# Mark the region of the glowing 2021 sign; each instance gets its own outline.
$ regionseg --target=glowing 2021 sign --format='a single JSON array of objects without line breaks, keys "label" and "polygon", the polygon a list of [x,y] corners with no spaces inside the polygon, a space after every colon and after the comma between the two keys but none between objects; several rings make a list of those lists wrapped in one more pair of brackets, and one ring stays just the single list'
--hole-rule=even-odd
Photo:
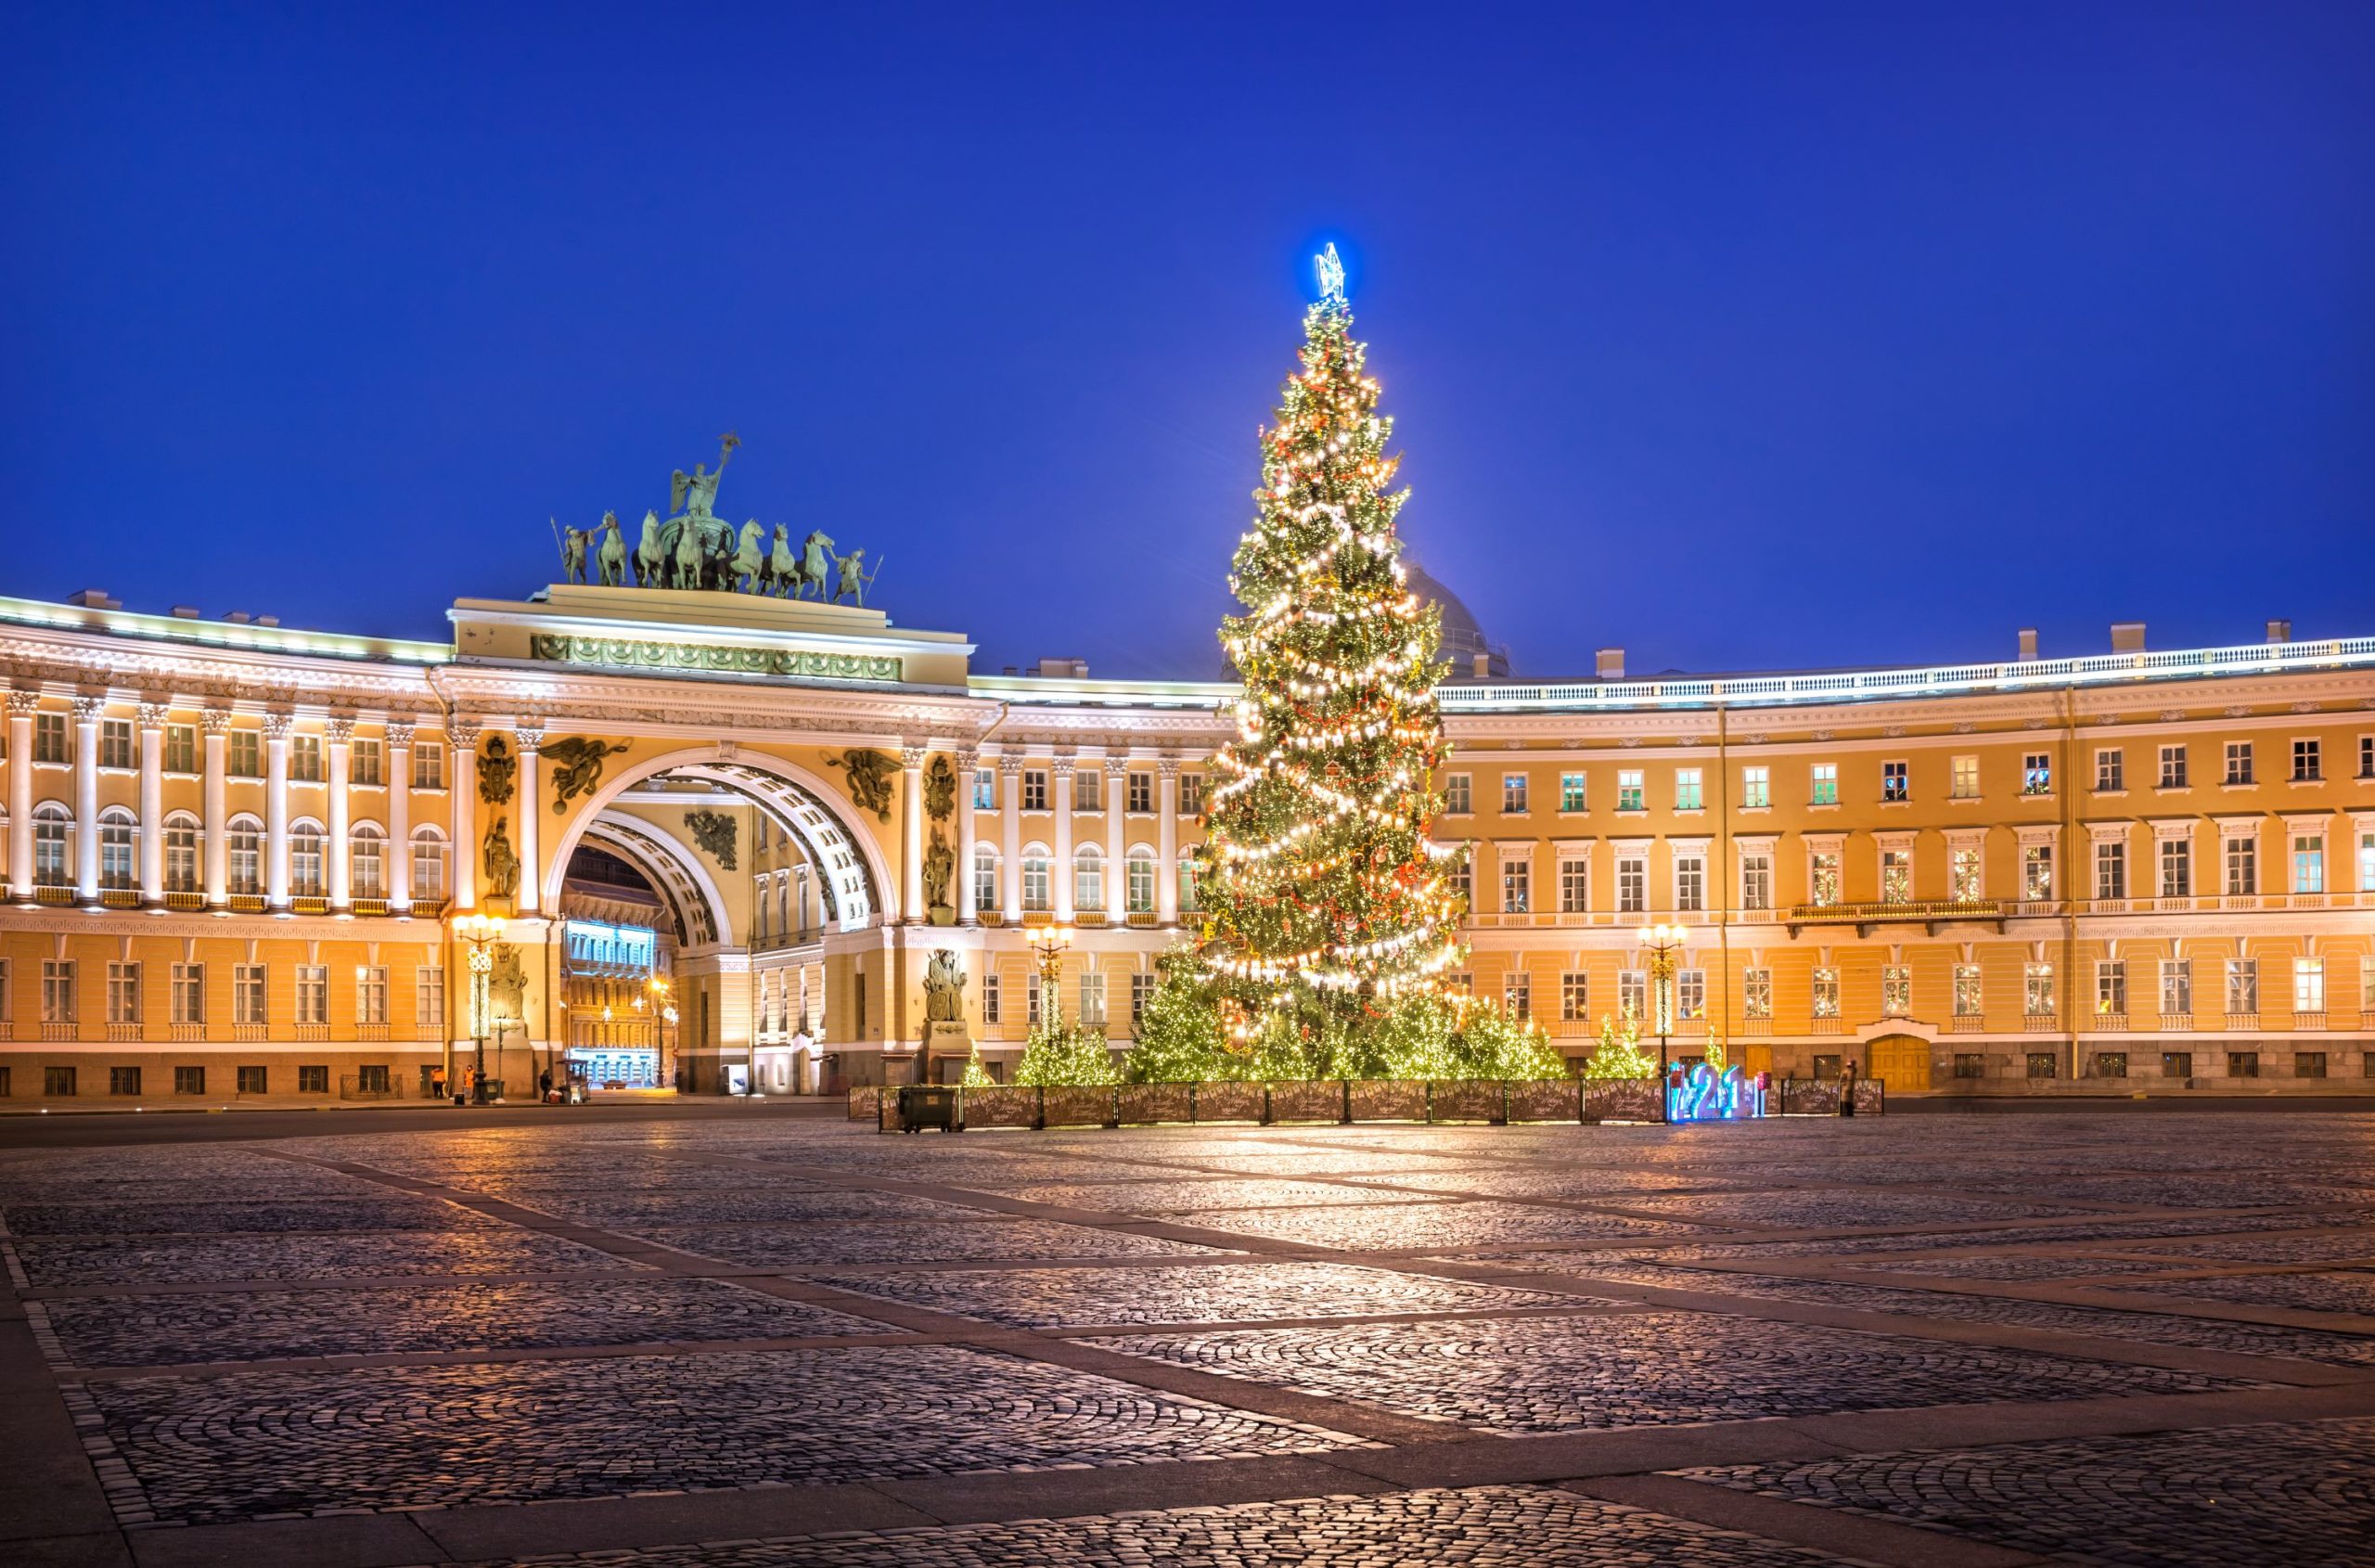
[{"label": "glowing 2021 sign", "polygon": [[1669,1074],[1665,1090],[1667,1122],[1674,1123],[1760,1118],[1765,1114],[1767,1074],[1760,1073],[1749,1079],[1738,1065],[1727,1067],[1719,1073],[1703,1062],[1686,1068],[1677,1068]]}]

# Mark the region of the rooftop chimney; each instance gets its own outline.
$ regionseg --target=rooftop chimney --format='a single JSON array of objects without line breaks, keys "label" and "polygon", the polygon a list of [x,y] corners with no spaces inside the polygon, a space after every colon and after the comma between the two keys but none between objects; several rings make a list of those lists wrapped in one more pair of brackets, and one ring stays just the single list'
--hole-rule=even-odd
[{"label": "rooftop chimney", "polygon": [[1491,656],[1487,651],[1478,650],[1472,656],[1471,662],[1472,676],[1477,679],[1485,679],[1491,675]]},{"label": "rooftop chimney", "polygon": [[279,619],[276,615],[260,614],[255,617],[255,624],[267,627],[277,627],[280,623]]},{"label": "rooftop chimney", "polygon": [[1084,679],[1088,677],[1090,668],[1086,660],[1078,658],[1044,658],[1027,672],[1031,675],[1042,678]]},{"label": "rooftop chimney", "polygon": [[2145,650],[2146,623],[2142,622],[2113,623],[2111,628],[2112,652],[2141,652]]},{"label": "rooftop chimney", "polygon": [[228,623],[242,624],[249,623],[251,618],[249,613],[243,610],[233,610],[226,613],[224,618]]},{"label": "rooftop chimney", "polygon": [[1605,648],[1596,650],[1596,676],[1601,679],[1622,679],[1624,674],[1624,649],[1620,648]]},{"label": "rooftop chimney", "polygon": [[102,589],[87,588],[69,597],[67,603],[74,606],[108,610],[122,609],[120,601],[110,597]]},{"label": "rooftop chimney", "polygon": [[2290,619],[2270,619],[2266,623],[2266,640],[2271,644],[2289,642],[2292,636],[2292,626]]},{"label": "rooftop chimney", "polygon": [[200,618],[200,611],[195,607],[185,605],[172,606],[171,613],[173,618],[197,619]]},{"label": "rooftop chimney", "polygon": [[2035,628],[2021,628],[2018,633],[2018,662],[2035,662],[2037,658],[2037,645],[2038,634]]}]

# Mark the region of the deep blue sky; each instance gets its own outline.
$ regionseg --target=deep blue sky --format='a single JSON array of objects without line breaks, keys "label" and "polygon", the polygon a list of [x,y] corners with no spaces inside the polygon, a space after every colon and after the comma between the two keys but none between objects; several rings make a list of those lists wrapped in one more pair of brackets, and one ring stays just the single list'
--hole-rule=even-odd
[{"label": "deep blue sky", "polygon": [[1291,363],[1315,243],[1338,238],[1414,489],[1406,533],[1531,675],[1587,672],[1595,645],[1624,644],[1635,672],[2009,656],[2015,626],[2040,624],[2048,654],[2100,650],[2112,619],[2146,618],[2157,647],[2253,639],[2271,614],[2315,636],[2375,628],[2375,6],[1181,6],[1168,22],[1129,6],[156,6],[7,3],[0,33],[0,591],[48,598],[104,585],[135,608],[271,610],[290,623],[439,636],[452,598],[519,596],[556,575],[546,519],[637,518],[732,425],[742,436],[718,509],[827,530],[886,561],[879,598],[900,623],[972,632],[987,666],[1078,653],[1099,674],[1212,675],[1228,550],[1251,517],[1256,431]]}]

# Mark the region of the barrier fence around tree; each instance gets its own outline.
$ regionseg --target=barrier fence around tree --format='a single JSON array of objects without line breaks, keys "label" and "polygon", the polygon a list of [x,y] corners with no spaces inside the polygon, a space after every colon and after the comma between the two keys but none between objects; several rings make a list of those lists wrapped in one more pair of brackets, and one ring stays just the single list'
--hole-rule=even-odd
[{"label": "barrier fence around tree", "polygon": [[[1262,1125],[1443,1124],[1650,1124],[1704,1118],[1668,1113],[1682,1085],[1650,1079],[1469,1080],[1346,1080],[1125,1084],[1117,1086],[987,1086],[936,1089],[956,1096],[956,1124],[966,1129],[1239,1124]],[[1782,1079],[1758,1085],[1752,1109],[1729,1119],[1778,1115],[1841,1116],[1842,1095],[1852,1083],[1855,1115],[1885,1113],[1885,1083],[1880,1079]],[[875,1122],[879,1131],[900,1130],[899,1086],[854,1087],[848,1094],[849,1119]]]}]

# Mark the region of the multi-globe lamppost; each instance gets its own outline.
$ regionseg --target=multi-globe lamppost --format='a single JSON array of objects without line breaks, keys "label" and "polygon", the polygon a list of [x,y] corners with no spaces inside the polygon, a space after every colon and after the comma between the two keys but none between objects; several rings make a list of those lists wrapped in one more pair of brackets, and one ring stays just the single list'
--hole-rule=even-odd
[{"label": "multi-globe lamppost", "polygon": [[475,1070],[472,1100],[483,1103],[486,1098],[485,1052],[490,979],[494,959],[490,948],[503,929],[503,922],[479,912],[455,919],[452,928],[456,937],[469,945],[468,965],[471,979],[472,1033],[475,1047]]},{"label": "multi-globe lamppost", "polygon": [[1039,959],[1043,1027],[1051,1037],[1061,1030],[1062,1023],[1060,978],[1062,958],[1074,940],[1074,931],[1068,923],[1048,927],[1042,938],[1030,944],[1031,950]]},{"label": "multi-globe lamppost", "polygon": [[1660,1045],[1659,1073],[1662,1085],[1668,1072],[1668,1039],[1673,1028],[1675,1009],[1674,984],[1678,955],[1689,937],[1686,926],[1661,922],[1645,927],[1640,933],[1641,945],[1648,952],[1653,989],[1654,1020]]}]

